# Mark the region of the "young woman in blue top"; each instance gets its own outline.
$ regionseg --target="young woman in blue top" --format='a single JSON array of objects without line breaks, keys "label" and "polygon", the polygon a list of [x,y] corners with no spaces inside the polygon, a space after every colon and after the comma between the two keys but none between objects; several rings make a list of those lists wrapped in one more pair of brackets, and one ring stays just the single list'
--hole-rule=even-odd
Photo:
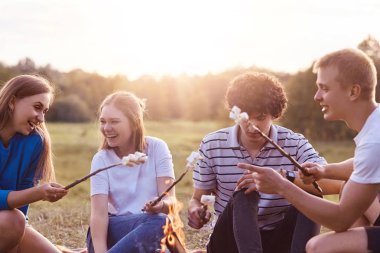
[{"label": "young woman in blue top", "polygon": [[[27,75],[20,75],[8,81],[0,91],[0,220],[0,252],[20,253],[27,252],[59,252],[52,243],[27,224],[27,213],[29,204],[40,200],[54,202],[62,198],[67,192],[61,185],[48,182],[54,179],[54,171],[51,154],[50,137],[44,122],[44,118],[53,98],[53,89],[47,80],[37,76]],[[38,184],[39,179],[46,183]]]}]

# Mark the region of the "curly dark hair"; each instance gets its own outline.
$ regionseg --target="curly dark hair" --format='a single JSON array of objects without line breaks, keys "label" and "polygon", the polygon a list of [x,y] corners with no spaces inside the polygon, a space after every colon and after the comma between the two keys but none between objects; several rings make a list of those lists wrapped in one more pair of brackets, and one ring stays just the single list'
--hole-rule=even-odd
[{"label": "curly dark hair", "polygon": [[266,114],[270,114],[275,119],[281,117],[285,110],[287,105],[287,100],[285,92],[282,85],[278,79],[265,73],[250,72],[242,74],[236,77],[231,81],[226,93],[225,100],[226,98],[226,105],[229,110],[235,105],[239,107],[243,111],[248,113],[249,115],[253,113]]}]

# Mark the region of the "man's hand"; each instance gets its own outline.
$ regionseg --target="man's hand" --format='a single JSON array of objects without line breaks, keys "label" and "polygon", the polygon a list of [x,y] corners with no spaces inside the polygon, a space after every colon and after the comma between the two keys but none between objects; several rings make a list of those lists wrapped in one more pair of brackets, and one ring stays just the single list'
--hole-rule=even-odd
[{"label": "man's hand", "polygon": [[188,225],[193,228],[198,229],[202,228],[210,219],[211,218],[211,214],[207,209],[207,205],[206,207],[202,206],[193,206],[188,208]]},{"label": "man's hand", "polygon": [[276,171],[271,168],[267,167],[261,167],[243,163],[239,163],[238,166],[239,168],[247,170],[251,172],[250,174],[245,174],[238,182],[237,188],[240,189],[249,186],[245,193],[251,192],[256,190],[264,193],[273,194],[279,193],[284,183],[291,183],[285,179]]},{"label": "man's hand", "polygon": [[237,186],[235,190],[237,191],[238,190],[246,188],[245,192],[243,193],[248,194],[257,190],[255,182],[252,176],[252,172],[250,170],[246,170],[245,172],[244,170],[244,174],[237,182]]},{"label": "man's hand", "polygon": [[308,176],[304,175],[301,170],[299,174],[300,175],[300,179],[302,180],[304,184],[310,184],[321,179],[325,177],[325,168],[322,166],[318,164],[314,163],[305,163],[301,165],[310,175]]}]

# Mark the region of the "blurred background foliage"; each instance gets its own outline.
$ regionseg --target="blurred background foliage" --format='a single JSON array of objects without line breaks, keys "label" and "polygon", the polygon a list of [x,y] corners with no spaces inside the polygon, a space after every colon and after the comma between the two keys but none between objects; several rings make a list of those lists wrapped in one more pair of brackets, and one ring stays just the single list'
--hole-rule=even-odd
[{"label": "blurred background foliage", "polygon": [[[341,122],[325,124],[319,105],[312,100],[316,89],[315,82],[316,76],[312,71],[312,63],[308,69],[292,74],[275,72],[257,67],[229,69],[221,73],[198,76],[192,76],[184,75],[175,77],[169,76],[164,76],[158,79],[147,75],[133,81],[129,80],[127,76],[119,75],[105,77],[95,73],[90,73],[77,69],[67,72],[61,72],[55,69],[51,65],[37,66],[31,58],[21,59],[15,66],[6,66],[0,62],[0,84],[19,74],[39,74],[53,82],[57,89],[56,98],[48,114],[47,120],[51,122],[87,122],[96,120],[98,106],[107,94],[117,90],[128,90],[143,98],[147,98],[147,118],[151,120],[175,120],[208,121],[212,120],[227,121],[229,116],[224,107],[224,95],[230,80],[237,75],[249,71],[263,71],[277,76],[285,86],[289,100],[287,112],[281,120],[281,124],[295,131],[300,132],[310,139],[331,140],[339,140],[351,138],[355,134]],[[378,70],[380,66],[380,46],[378,41],[370,35],[357,46],[373,59]],[[380,86],[377,86],[376,100],[380,102]]]}]

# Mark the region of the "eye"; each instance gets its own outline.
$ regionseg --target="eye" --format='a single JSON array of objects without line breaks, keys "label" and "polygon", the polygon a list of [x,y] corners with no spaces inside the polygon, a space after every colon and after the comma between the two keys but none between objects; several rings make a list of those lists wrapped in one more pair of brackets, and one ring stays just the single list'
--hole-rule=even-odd
[{"label": "eye", "polygon": [[264,113],[260,114],[259,115],[254,117],[255,120],[261,121],[265,120],[266,116],[266,114]]}]

